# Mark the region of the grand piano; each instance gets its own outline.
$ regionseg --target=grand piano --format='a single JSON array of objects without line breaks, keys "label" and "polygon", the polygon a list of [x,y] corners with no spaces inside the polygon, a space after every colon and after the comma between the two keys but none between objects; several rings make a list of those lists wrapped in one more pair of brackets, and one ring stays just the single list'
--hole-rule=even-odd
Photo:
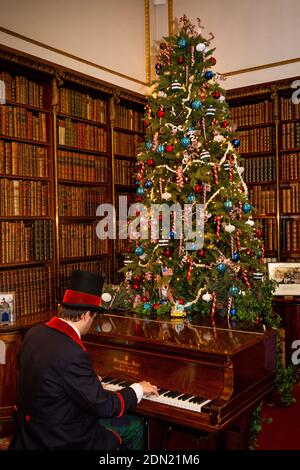
[{"label": "grand piano", "polygon": [[98,316],[85,340],[85,345],[91,356],[94,367],[102,379],[103,387],[115,391],[131,383],[143,380],[149,380],[159,387],[159,397],[149,396],[141,401],[136,412],[146,417],[147,427],[147,445],[149,450],[158,449],[196,450],[200,448],[217,449],[240,449],[247,448],[252,412],[259,403],[270,394],[273,388],[276,370],[275,333],[265,329],[262,325],[252,326],[240,324],[230,320],[215,321],[209,320],[190,321],[179,319],[166,321],[141,318],[129,313],[105,313]]}]

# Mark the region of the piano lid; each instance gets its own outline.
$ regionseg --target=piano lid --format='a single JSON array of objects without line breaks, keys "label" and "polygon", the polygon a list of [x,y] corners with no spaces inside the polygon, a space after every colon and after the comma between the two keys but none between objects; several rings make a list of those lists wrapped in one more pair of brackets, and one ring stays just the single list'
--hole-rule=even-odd
[{"label": "piano lid", "polygon": [[91,334],[95,333],[99,333],[110,341],[115,342],[127,340],[130,343],[147,343],[148,346],[162,345],[173,348],[185,350],[189,350],[218,355],[226,355],[233,356],[251,345],[262,341],[264,336],[268,334],[262,325],[255,326],[228,320],[221,320],[217,322],[202,319],[198,320],[194,318],[192,322],[185,319],[177,319],[171,320],[142,318],[128,312],[121,314],[117,312],[98,314],[90,331]]}]

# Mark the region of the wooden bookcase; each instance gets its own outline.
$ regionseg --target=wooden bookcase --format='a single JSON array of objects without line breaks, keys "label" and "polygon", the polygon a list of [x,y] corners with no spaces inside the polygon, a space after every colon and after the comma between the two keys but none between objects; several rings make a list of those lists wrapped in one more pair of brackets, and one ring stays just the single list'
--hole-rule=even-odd
[{"label": "wooden bookcase", "polygon": [[296,78],[227,91],[227,100],[230,106],[233,120],[238,126],[237,130],[241,143],[239,150],[244,171],[244,178],[248,186],[250,199],[254,209],[253,215],[262,227],[267,258],[280,261],[292,261],[300,258],[300,104],[292,103],[292,95],[295,90],[290,87]]},{"label": "wooden bookcase", "polygon": [[27,326],[40,318],[52,315],[57,299],[62,299],[72,269],[82,269],[105,274],[108,281],[115,281],[118,264],[117,259],[126,246],[111,240],[100,240],[96,234],[96,226],[100,219],[95,213],[100,203],[117,203],[119,194],[129,194],[130,203],[135,197],[135,188],[132,184],[132,174],[139,143],[144,140],[143,121],[145,100],[143,96],[3,46],[0,52],[0,79],[6,83],[6,103],[0,105],[0,292],[15,292],[15,319]]}]

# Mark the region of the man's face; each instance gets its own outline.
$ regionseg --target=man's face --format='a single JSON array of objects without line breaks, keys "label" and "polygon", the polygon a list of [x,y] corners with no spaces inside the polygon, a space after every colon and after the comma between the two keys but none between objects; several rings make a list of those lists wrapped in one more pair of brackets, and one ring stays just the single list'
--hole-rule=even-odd
[{"label": "man's face", "polygon": [[96,315],[96,313],[86,312],[85,311],[84,318],[84,324],[82,330],[82,335],[83,335],[87,334],[91,326]]}]

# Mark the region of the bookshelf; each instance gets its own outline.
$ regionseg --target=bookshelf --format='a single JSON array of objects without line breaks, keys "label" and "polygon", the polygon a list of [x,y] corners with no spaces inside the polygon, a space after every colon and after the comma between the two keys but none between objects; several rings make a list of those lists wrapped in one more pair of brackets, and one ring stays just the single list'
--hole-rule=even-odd
[{"label": "bookshelf", "polygon": [[[132,175],[139,144],[144,139],[143,120],[145,100],[143,96],[3,46],[0,52],[0,79],[6,83],[6,101],[0,108],[0,292],[16,292],[14,317],[15,325],[28,327],[38,319],[52,316],[57,299],[61,299],[73,269],[81,269],[105,274],[108,281],[116,281],[117,259],[126,246],[111,240],[99,240],[96,234],[96,226],[100,219],[96,214],[97,207],[103,203],[117,203],[119,195],[129,195],[129,204],[135,200],[135,188],[132,184]],[[12,327],[0,324],[1,330],[5,331]]]},{"label": "bookshelf", "polygon": [[254,208],[253,216],[259,223],[262,228],[267,258],[280,261],[292,261],[300,259],[300,105],[292,102],[292,82],[297,78],[293,78],[274,82],[232,90],[227,93],[227,100],[231,109],[231,115],[237,126],[237,132],[241,141],[239,150],[244,171],[244,178],[248,186],[250,200]]}]

